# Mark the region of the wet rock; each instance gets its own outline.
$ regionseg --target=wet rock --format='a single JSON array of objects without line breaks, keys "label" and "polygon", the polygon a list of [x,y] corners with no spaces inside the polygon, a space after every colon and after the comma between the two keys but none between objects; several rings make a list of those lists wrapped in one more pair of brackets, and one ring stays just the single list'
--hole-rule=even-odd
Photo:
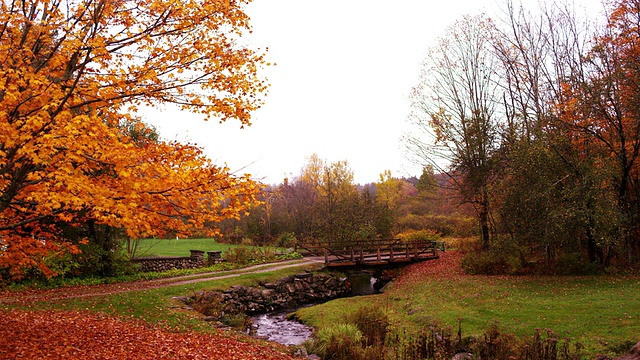
[{"label": "wet rock", "polygon": [[237,285],[226,290],[221,294],[212,292],[199,295],[200,299],[211,299],[211,301],[218,301],[224,303],[224,308],[251,314],[263,313],[278,309],[331,299],[348,294],[350,290],[346,278],[340,278],[323,274],[317,275],[309,273],[301,276],[289,276],[279,279],[272,283],[265,283],[259,287],[249,287]]}]

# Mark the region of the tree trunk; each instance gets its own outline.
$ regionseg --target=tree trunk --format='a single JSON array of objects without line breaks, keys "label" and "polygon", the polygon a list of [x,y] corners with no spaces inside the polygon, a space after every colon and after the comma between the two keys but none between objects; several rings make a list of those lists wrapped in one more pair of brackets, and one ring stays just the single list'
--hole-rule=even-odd
[{"label": "tree trunk", "polygon": [[483,249],[488,250],[490,246],[489,222],[488,209],[487,202],[483,202],[480,214],[480,223]]}]

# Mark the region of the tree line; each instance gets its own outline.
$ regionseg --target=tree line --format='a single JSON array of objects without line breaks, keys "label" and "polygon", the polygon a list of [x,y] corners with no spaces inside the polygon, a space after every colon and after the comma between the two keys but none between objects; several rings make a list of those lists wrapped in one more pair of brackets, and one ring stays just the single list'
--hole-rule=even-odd
[{"label": "tree line", "polygon": [[508,0],[498,16],[465,17],[452,25],[430,51],[423,64],[421,76],[411,95],[413,132],[405,137],[406,148],[419,161],[430,164],[449,178],[449,185],[455,188],[460,201],[472,207],[481,235],[481,245],[486,250],[512,254],[523,262],[536,258],[554,259],[570,255],[603,267],[616,263],[635,264],[640,254],[640,191],[638,158],[640,148],[640,0],[617,0],[606,4],[602,17],[593,16],[593,9],[581,9],[562,2],[545,4],[534,10]]},{"label": "tree line", "polygon": [[313,153],[297,175],[280,183],[266,186],[259,205],[242,218],[225,220],[219,225],[223,234],[222,241],[240,242],[244,241],[250,244],[274,244],[291,248],[297,241],[324,241],[337,246],[346,241],[396,238],[426,230],[431,238],[439,236],[469,236],[477,233],[468,209],[450,201],[450,192],[437,184],[445,179],[427,166],[419,177],[400,178],[395,176],[388,170],[381,173],[377,182],[365,184],[354,184],[353,173],[347,161],[328,162]]}]

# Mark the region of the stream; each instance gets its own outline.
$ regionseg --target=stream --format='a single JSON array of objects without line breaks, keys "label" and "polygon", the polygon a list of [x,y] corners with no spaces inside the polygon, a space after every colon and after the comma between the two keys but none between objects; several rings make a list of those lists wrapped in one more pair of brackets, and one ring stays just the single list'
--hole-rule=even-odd
[{"label": "stream", "polygon": [[[312,337],[312,328],[295,320],[291,320],[287,318],[288,314],[295,311],[297,309],[291,309],[286,311],[277,311],[269,313],[257,315],[252,317],[255,336],[267,340],[286,345],[300,345]],[[352,284],[351,296],[358,296],[375,294],[379,293],[379,288],[376,283],[378,280],[369,273],[357,273],[353,274],[349,274],[348,277]],[[315,304],[310,304],[309,307]]]},{"label": "stream", "polygon": [[284,312],[275,312],[259,315],[252,317],[254,327],[256,332],[255,335],[260,338],[286,345],[300,345],[310,338],[312,333],[312,328],[294,320],[287,319],[289,312]]}]

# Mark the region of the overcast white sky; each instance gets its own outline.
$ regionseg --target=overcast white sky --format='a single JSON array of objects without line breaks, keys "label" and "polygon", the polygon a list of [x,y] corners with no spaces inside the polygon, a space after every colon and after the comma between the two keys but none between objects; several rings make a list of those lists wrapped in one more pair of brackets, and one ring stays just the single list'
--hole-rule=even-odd
[{"label": "overcast white sky", "polygon": [[268,59],[278,65],[265,71],[271,86],[265,105],[253,115],[253,126],[241,130],[238,123],[220,124],[214,121],[205,122],[192,114],[166,111],[147,120],[157,126],[163,139],[188,141],[204,148],[206,154],[218,164],[227,163],[232,170],[249,174],[269,184],[281,183],[284,178],[298,176],[307,156],[315,153],[328,161],[347,160],[354,173],[356,182],[361,184],[377,181],[379,174],[388,169],[396,176],[420,175],[420,168],[411,164],[403,150],[401,139],[410,109],[407,98],[419,75],[421,62],[436,38],[442,35],[446,27],[465,14],[473,14],[496,7],[494,0],[255,0],[246,8],[255,30],[251,40],[257,47],[269,47]]}]

